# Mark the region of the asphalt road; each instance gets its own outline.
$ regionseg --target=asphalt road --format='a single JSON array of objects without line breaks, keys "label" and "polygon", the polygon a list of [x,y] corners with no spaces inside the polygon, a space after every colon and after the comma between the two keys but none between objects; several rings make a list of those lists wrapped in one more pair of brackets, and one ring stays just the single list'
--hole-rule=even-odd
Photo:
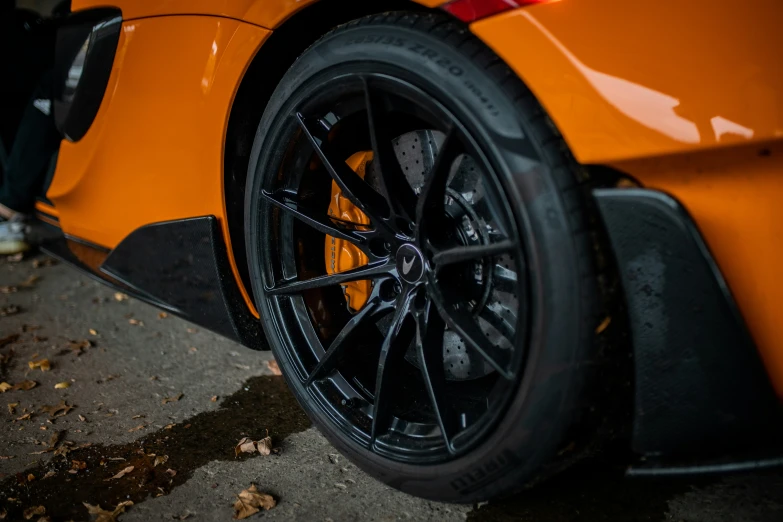
[{"label": "asphalt road", "polygon": [[[110,510],[123,501],[133,501],[120,521],[189,520],[231,520],[236,495],[253,484],[276,499],[277,507],[251,518],[318,521],[368,520],[515,520],[535,522],[600,521],[777,522],[783,520],[783,472],[683,481],[633,481],[622,478],[622,465],[605,458],[585,461],[560,476],[509,501],[475,506],[455,506],[424,501],[395,491],[371,479],[337,453],[311,425],[275,372],[269,352],[254,352],[132,299],[117,300],[113,291],[63,265],[33,266],[49,258],[38,256],[15,262],[0,258],[0,345],[0,381],[15,385],[34,380],[35,388],[4,391],[0,413],[0,515],[7,511],[7,520],[23,519],[25,510],[42,506],[53,520],[90,520],[84,502]],[[235,445],[243,436],[259,441],[269,433],[274,450],[271,455],[235,454]],[[44,359],[49,360],[49,371],[29,366]],[[111,479],[132,465],[133,470]]]}]

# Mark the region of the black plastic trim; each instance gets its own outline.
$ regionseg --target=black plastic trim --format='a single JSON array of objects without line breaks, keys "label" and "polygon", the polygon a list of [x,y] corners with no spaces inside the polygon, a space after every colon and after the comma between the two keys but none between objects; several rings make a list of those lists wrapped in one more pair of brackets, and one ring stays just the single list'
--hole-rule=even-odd
[{"label": "black plastic trim", "polygon": [[691,464],[683,461],[672,463],[652,461],[633,466],[628,469],[626,475],[630,477],[649,477],[698,475],[723,474],[755,471],[783,467],[783,449],[781,447],[777,457],[760,457],[756,459],[739,457],[730,457],[724,461],[709,463],[704,462]]},{"label": "black plastic trim", "polygon": [[[56,127],[69,141],[78,141],[86,134],[95,118],[102,102],[112,69],[122,24],[121,10],[109,8],[96,9],[76,12],[66,19],[58,30],[55,57],[55,75],[57,82],[54,104],[54,116]],[[83,43],[88,38],[90,39],[80,79],[71,99],[66,99],[64,87],[68,72]]]},{"label": "black plastic trim", "polygon": [[726,282],[694,222],[686,211],[674,198],[657,191],[641,189],[598,189],[594,194],[612,244],[626,298],[632,337],[635,372],[635,413],[632,445],[635,451],[646,456],[698,458],[700,463],[688,467],[710,466],[718,456],[738,454],[748,448],[775,447],[783,432],[781,428],[781,405],[771,386],[752,339]]},{"label": "black plastic trim", "polygon": [[213,215],[146,225],[132,232],[111,252],[101,266],[100,271],[126,286],[145,299],[177,315],[254,349],[268,349],[258,320],[251,315],[230,268],[227,250],[217,220]]}]

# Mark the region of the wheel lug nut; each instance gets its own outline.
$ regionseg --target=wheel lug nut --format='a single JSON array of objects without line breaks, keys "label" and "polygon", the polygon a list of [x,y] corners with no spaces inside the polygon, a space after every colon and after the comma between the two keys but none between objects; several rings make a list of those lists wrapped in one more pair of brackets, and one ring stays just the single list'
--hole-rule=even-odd
[{"label": "wheel lug nut", "polygon": [[385,242],[383,246],[385,251],[387,252],[391,252],[391,245],[389,242]]},{"label": "wheel lug nut", "polygon": [[395,282],[393,288],[394,293],[397,294],[401,293],[402,289],[402,288],[399,282]]}]

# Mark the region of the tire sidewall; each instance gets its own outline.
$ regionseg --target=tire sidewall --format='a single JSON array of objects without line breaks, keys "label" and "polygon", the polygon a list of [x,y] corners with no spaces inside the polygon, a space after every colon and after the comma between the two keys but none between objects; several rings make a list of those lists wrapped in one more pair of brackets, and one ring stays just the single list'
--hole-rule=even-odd
[{"label": "tire sidewall", "polygon": [[[534,101],[527,111],[476,62],[436,33],[428,33],[416,28],[390,24],[356,25],[340,28],[314,45],[291,67],[272,96],[257,131],[250,160],[246,205],[247,243],[253,290],[268,340],[292,391],[328,440],[365,471],[393,487],[427,498],[462,503],[480,501],[508,490],[533,477],[538,469],[555,454],[567,428],[571,425],[583,378],[578,366],[586,357],[584,310],[580,310],[581,276],[577,260],[580,254],[574,243],[572,227],[562,195],[551,173],[552,165],[532,118],[545,118]],[[265,297],[260,267],[266,265],[257,194],[263,185],[265,174],[275,173],[282,153],[274,145],[293,108],[331,68],[378,61],[407,72],[407,77],[457,115],[493,163],[515,208],[518,229],[530,244],[525,245],[529,268],[532,315],[529,320],[528,353],[522,382],[503,419],[486,441],[465,455],[447,463],[423,466],[391,461],[353,443],[327,420],[323,412],[311,402],[298,380]],[[515,76],[507,81],[519,83]]]}]

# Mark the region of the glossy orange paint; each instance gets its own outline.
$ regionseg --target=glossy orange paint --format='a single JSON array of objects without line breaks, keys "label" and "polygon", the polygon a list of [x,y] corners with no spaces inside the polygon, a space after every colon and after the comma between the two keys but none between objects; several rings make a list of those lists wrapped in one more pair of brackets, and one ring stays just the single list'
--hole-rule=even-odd
[{"label": "glossy orange paint", "polygon": [[650,2],[632,2],[621,0],[564,1],[520,9],[471,25],[471,30],[493,48],[523,79],[540,100],[565,137],[578,160],[584,163],[602,163],[698,150],[704,148],[783,138],[783,66],[780,61],[783,33],[778,26],[783,17],[783,4],[778,0],[758,0],[740,3],[727,0],[658,0]]},{"label": "glossy orange paint", "polygon": [[35,206],[36,211],[39,211],[54,217],[59,218],[59,213],[56,208],[41,201],[36,201]]},{"label": "glossy orange paint", "polygon": [[[63,232],[112,249],[133,230],[149,223],[205,215],[217,215],[231,252],[223,195],[223,151],[230,106],[242,75],[269,31],[236,20],[214,17],[183,16],[174,18],[153,18],[124,22],[113,69],[102,105],[92,126],[83,139],[76,143],[62,142],[55,176],[47,194],[58,210]],[[249,294],[239,282],[246,301],[251,305]],[[235,278],[240,279],[232,256]]]},{"label": "glossy orange paint", "polygon": [[[108,2],[104,0],[72,0],[73,9],[77,10],[98,7],[103,7],[109,4],[117,6],[121,9],[126,20],[155,16],[181,15],[186,14],[191,15],[195,14],[226,17],[241,20],[267,28],[273,29],[277,27],[296,12],[318,0],[112,0]],[[433,8],[446,3],[447,0],[410,0],[425,6]]]},{"label": "glossy orange paint", "polygon": [[778,26],[783,17],[783,3],[777,0],[759,0],[741,3],[723,0],[632,2],[620,0],[565,1],[518,10],[473,24],[471,28],[517,72],[541,102],[581,163],[610,165],[635,177],[644,186],[669,192],[687,207],[710,246],[749,326],[778,394],[783,398],[783,322],[778,318],[783,292],[783,247],[778,230],[783,220],[783,90],[783,33]]}]

